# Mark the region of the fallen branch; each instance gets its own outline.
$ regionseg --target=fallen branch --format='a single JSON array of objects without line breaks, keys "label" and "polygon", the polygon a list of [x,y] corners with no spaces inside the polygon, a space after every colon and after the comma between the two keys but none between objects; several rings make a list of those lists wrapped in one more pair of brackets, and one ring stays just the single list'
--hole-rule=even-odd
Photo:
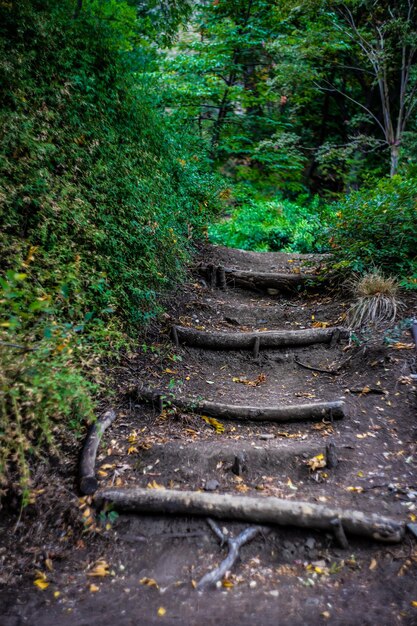
[{"label": "fallen branch", "polygon": [[331,375],[338,375],[343,368],[355,355],[353,352],[351,355],[336,367],[332,369],[328,369],[320,368],[306,364],[294,358],[294,362],[301,367],[308,370]]},{"label": "fallen branch", "polygon": [[95,464],[98,447],[105,431],[115,419],[116,413],[111,409],[106,412],[97,422],[92,425],[87,436],[81,455],[80,464],[80,490],[83,494],[88,495],[95,493],[98,488],[98,482],[95,473]]},{"label": "fallen branch", "polygon": [[367,514],[361,511],[338,508],[331,508],[325,505],[300,501],[287,500],[274,497],[255,497],[226,494],[219,494],[163,489],[153,489],[134,488],[130,489],[103,489],[95,498],[97,505],[109,503],[121,511],[179,515],[195,515],[220,519],[242,520],[257,524],[276,525],[318,529],[334,533],[335,519],[339,519],[345,532],[366,537],[385,542],[400,542],[404,536],[405,526],[402,522],[375,514]]},{"label": "fallen branch", "polygon": [[239,551],[242,546],[251,541],[259,534],[265,534],[270,532],[271,528],[264,528],[260,526],[250,527],[241,532],[236,538],[230,538],[223,534],[218,525],[212,519],[208,518],[207,521],[211,529],[218,538],[221,545],[227,544],[229,552],[226,558],[221,562],[219,566],[204,576],[199,582],[197,586],[197,590],[202,590],[210,586],[214,585],[219,581],[232,569],[239,557]]},{"label": "fallen branch", "polygon": [[223,404],[205,400],[198,400],[191,398],[176,398],[157,391],[138,389],[136,391],[138,399],[156,405],[160,412],[164,406],[175,407],[187,412],[203,414],[222,419],[262,421],[282,422],[303,420],[340,419],[344,418],[344,404],[343,400],[296,405],[281,405],[264,407],[256,406],[244,406]]},{"label": "fallen branch", "polygon": [[269,331],[257,332],[206,332],[187,327],[173,326],[172,331],[172,336],[174,343],[180,342],[195,347],[225,350],[254,350],[255,342],[259,342],[259,348],[278,348],[290,346],[302,346],[320,343],[331,343],[336,332],[338,338],[348,332],[340,328],[318,328],[299,330]]}]

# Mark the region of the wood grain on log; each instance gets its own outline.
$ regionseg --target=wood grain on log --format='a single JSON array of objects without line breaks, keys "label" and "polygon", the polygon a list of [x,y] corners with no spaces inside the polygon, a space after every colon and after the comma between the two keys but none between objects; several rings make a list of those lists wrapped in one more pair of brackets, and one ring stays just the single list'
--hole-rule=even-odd
[{"label": "wood grain on log", "polygon": [[[177,398],[168,394],[166,404],[191,413],[198,413],[224,419],[281,422],[304,420],[339,419],[344,418],[344,404],[343,400],[294,405],[281,405],[264,407],[258,406],[230,405],[204,400],[199,400],[191,398]],[[137,389],[137,399],[155,404],[161,396],[161,392],[143,389]]]},{"label": "wood grain on log", "polygon": [[98,482],[95,473],[95,464],[97,452],[103,434],[110,424],[114,421],[116,414],[113,410],[108,410],[97,422],[92,425],[87,436],[81,453],[80,464],[80,490],[85,495],[92,495],[98,488]]},{"label": "wood grain on log", "polygon": [[357,510],[334,508],[321,504],[289,500],[273,497],[255,497],[225,494],[218,494],[162,489],[145,489],[141,488],[123,489],[108,488],[98,493],[95,499],[97,504],[111,503],[117,510],[158,514],[193,515],[213,517],[220,519],[244,520],[252,523],[311,528],[334,532],[335,519],[339,519],[344,531],[351,534],[363,536],[379,541],[388,542],[400,542],[404,536],[405,526],[402,522],[376,514],[367,513]]},{"label": "wood grain on log", "polygon": [[330,343],[335,333],[340,337],[348,333],[340,328],[319,328],[296,330],[245,332],[207,332],[188,327],[174,326],[172,332],[173,340],[177,338],[179,342],[195,347],[226,350],[254,350],[255,342],[259,342],[259,348],[278,348],[294,346],[304,346],[319,343]]}]

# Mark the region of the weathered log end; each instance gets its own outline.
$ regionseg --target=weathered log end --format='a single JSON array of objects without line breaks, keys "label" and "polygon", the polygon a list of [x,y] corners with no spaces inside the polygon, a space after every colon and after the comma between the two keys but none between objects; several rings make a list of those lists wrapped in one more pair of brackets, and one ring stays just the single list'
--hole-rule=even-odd
[{"label": "weathered log end", "polygon": [[80,480],[80,490],[83,495],[93,495],[98,489],[99,483],[94,474],[89,476],[82,476]]}]

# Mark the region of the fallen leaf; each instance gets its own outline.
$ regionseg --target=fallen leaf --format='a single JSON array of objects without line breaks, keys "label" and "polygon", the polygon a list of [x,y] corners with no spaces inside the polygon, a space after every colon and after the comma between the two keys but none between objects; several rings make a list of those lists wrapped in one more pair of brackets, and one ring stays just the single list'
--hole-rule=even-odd
[{"label": "fallen leaf", "polygon": [[364,491],[363,487],[353,486],[348,486],[346,489],[347,491],[352,492],[361,493]]},{"label": "fallen leaf", "polygon": [[155,587],[153,588],[159,589],[159,585],[157,583],[155,579],[146,577],[143,577],[143,578],[139,580],[139,583],[146,586],[151,587]]},{"label": "fallen leaf", "polygon": [[47,578],[46,574],[40,571],[36,571],[36,577],[34,581],[34,585],[40,590],[44,590],[48,588],[50,584],[47,580]]},{"label": "fallen leaf", "polygon": [[150,489],[164,489],[166,488],[162,485],[156,482],[156,480],[153,480],[147,484],[147,488]]},{"label": "fallen leaf", "polygon": [[222,581],[222,585],[223,587],[228,589],[233,588],[234,584],[233,582],[227,579],[225,579]]},{"label": "fallen leaf", "polygon": [[108,563],[104,560],[100,560],[95,563],[95,564],[93,568],[87,575],[93,577],[104,577],[109,575],[110,574],[109,567]]},{"label": "fallen leaf", "polygon": [[371,561],[371,562],[369,566],[369,570],[373,571],[374,570],[377,568],[377,563],[376,559],[373,558]]},{"label": "fallen leaf", "polygon": [[315,320],[312,324],[312,327],[315,328],[327,328],[330,326],[330,322],[316,321]]},{"label": "fallen leaf", "polygon": [[251,387],[256,387],[262,384],[266,384],[266,376],[264,373],[260,373],[254,380],[250,380],[245,378],[234,377],[233,376],[232,381],[236,383],[240,383]]},{"label": "fallen leaf", "polygon": [[60,591],[54,591],[53,596],[56,598],[60,597],[61,593]]},{"label": "fallen leaf", "polygon": [[89,591],[93,593],[98,592],[100,588],[96,585],[94,584],[90,584],[89,589]]},{"label": "fallen leaf", "polygon": [[311,458],[305,462],[308,467],[309,467],[311,472],[326,467],[326,460],[324,456],[325,455],[321,453]]},{"label": "fallen leaf", "polygon": [[166,609],[164,607],[160,607],[157,612],[158,616],[162,616],[161,617],[165,615],[166,613]]},{"label": "fallen leaf", "polygon": [[410,603],[412,607],[417,608],[417,601],[411,601],[411,603]]},{"label": "fallen leaf", "polygon": [[129,455],[133,454],[138,453],[138,449],[134,446],[130,446],[127,451],[128,456]]},{"label": "fallen leaf", "polygon": [[223,424],[214,418],[209,417],[202,415],[201,416],[201,417],[204,421],[215,429],[216,433],[221,434],[225,431],[225,428]]}]

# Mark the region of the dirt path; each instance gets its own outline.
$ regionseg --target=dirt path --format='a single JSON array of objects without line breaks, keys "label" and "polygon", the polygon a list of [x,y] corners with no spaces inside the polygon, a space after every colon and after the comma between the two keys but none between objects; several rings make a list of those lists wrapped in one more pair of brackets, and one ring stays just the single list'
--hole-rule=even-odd
[{"label": "dirt path", "polygon": [[[187,346],[174,347],[168,336],[172,323],[202,331],[243,332],[255,330],[294,330],[342,326],[349,301],[321,289],[289,294],[259,293],[229,286],[226,290],[210,289],[196,273],[183,291],[157,341],[150,342],[141,354],[131,355],[119,368],[121,405],[117,407],[117,419],[106,432],[97,463],[100,487],[146,487],[246,495],[261,498],[272,496],[358,509],[366,512],[387,515],[404,522],[414,521],[417,514],[416,394],[410,374],[414,367],[413,350],[398,349],[411,341],[407,331],[398,330],[389,348],[379,336],[357,347],[346,338],[337,343],[260,350],[258,359],[249,351],[209,350]],[[417,555],[415,539],[409,532],[401,544],[386,545],[350,536],[348,549],[340,548],[332,533],[276,526],[269,535],[260,535],[241,549],[241,560],[220,586],[199,593],[194,585],[227,555],[204,519],[188,517],[122,514],[115,520],[109,512],[101,514],[102,532],[88,533],[74,544],[65,533],[27,559],[28,572],[21,572],[19,584],[4,585],[0,595],[3,626],[65,624],[109,626],[115,624],[244,625],[389,624],[417,624]],[[191,397],[236,405],[273,406],[344,400],[346,416],[343,420],[301,421],[280,424],[224,420],[210,424],[197,413],[175,410],[173,400]],[[314,273],[311,264],[321,259],[296,255],[247,253],[214,247],[205,261],[232,268],[263,272]],[[136,388],[154,389],[166,397],[163,413],[136,400]],[[325,453],[330,441],[335,446],[338,462],[335,468],[322,467],[312,471],[308,461]],[[236,535],[248,524],[220,521],[224,534]],[[33,585],[35,566],[44,573],[49,586],[42,591]],[[403,317],[410,317],[416,310],[416,301],[410,301]],[[81,502],[87,527],[94,525],[86,512],[88,501]]]}]

